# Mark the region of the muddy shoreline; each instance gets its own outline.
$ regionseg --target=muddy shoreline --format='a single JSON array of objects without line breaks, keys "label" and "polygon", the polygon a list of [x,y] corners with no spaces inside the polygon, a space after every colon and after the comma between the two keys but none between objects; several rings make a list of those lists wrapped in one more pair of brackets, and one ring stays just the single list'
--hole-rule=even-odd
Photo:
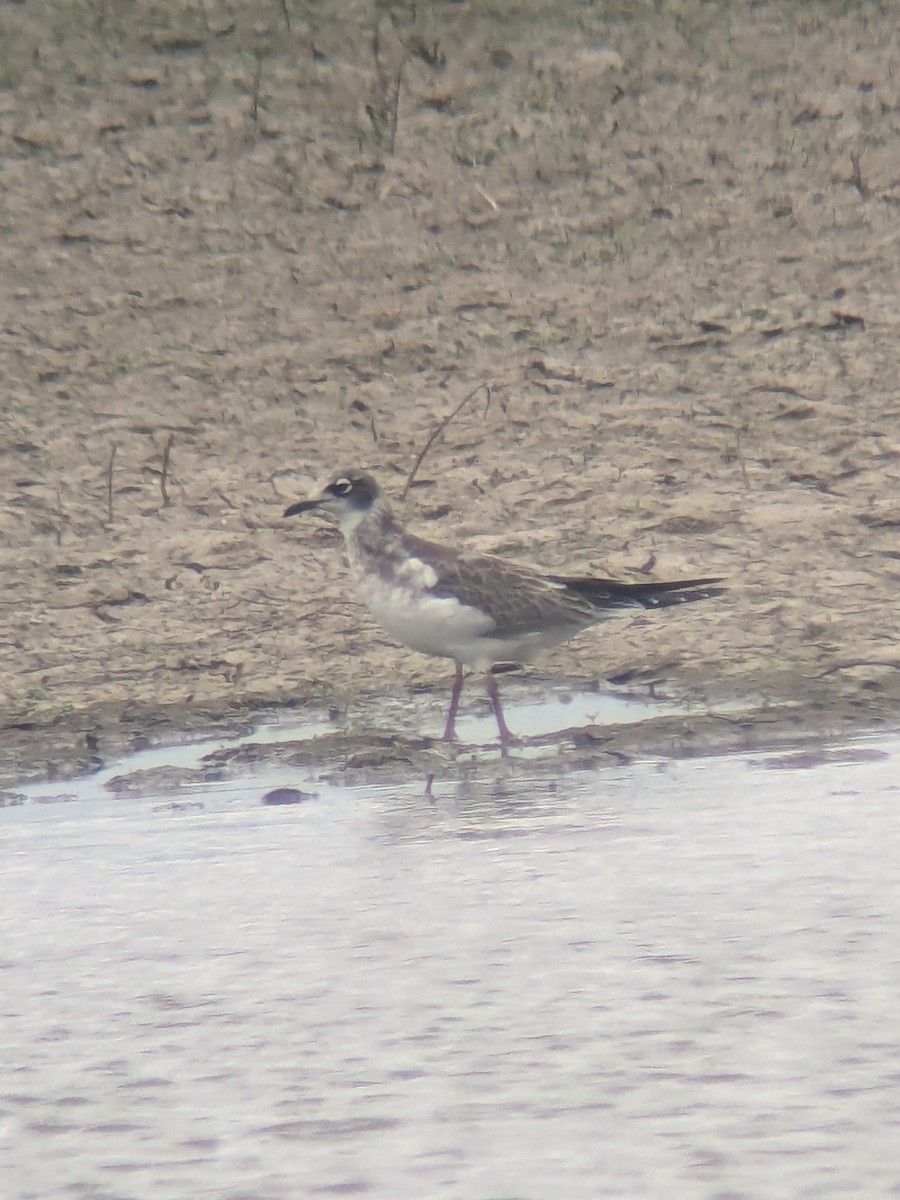
[{"label": "muddy shoreline", "polygon": [[890,7],[681,5],[632,4],[626,15],[535,1],[509,21],[466,6],[383,6],[376,60],[371,5],[221,5],[215,11],[144,2],[75,8],[48,3],[8,6],[2,21],[8,64],[0,94],[5,179],[0,304],[4,391],[0,404],[0,780],[71,774],[151,739],[282,708],[351,710],[364,697],[447,692],[447,667],[392,646],[350,595],[335,536],[315,520],[282,522],[283,507],[336,465],[367,466],[397,498],[419,452],[469,392],[489,384],[433,441],[402,511],[409,524],[432,538],[497,551],[546,570],[639,579],[723,575],[730,593],[697,613],[613,624],[537,661],[528,675],[537,693],[553,681],[656,680],[671,694],[743,706],[756,736],[807,736],[891,724],[900,714],[896,589],[900,576],[900,409],[893,386],[900,343],[900,263],[895,252],[900,59]]},{"label": "muddy shoreline", "polygon": [[[127,763],[122,771],[121,795],[165,795],[183,785],[212,779],[235,780],[252,768],[289,766],[313,773],[317,780],[347,784],[402,782],[434,773],[442,781],[462,779],[474,768],[508,774],[541,770],[551,774],[589,767],[600,768],[639,759],[687,758],[716,754],[807,751],[811,761],[824,761],[836,746],[844,753],[852,740],[896,728],[896,706],[882,697],[874,704],[861,703],[855,694],[786,700],[748,708],[747,699],[643,688],[623,691],[599,684],[601,694],[634,698],[652,710],[639,723],[583,723],[517,739],[504,763],[491,729],[485,742],[462,738],[453,746],[445,746],[435,732],[440,722],[445,693],[399,692],[358,697],[348,710],[284,706],[257,711],[199,712],[194,706],[170,712],[156,708],[137,714],[128,727],[105,711],[81,713],[78,721],[44,730],[22,730],[18,743],[10,742],[0,763],[0,789],[9,799],[18,785],[44,780],[57,784],[70,778],[95,774],[143,750],[219,738],[226,746],[235,738],[246,739],[239,748],[210,755],[199,768],[177,772],[164,768],[131,780]],[[512,693],[519,700],[538,704],[561,692],[582,693],[586,680],[546,681],[534,678],[517,682]],[[295,728],[332,726],[296,742],[287,734],[282,742],[255,742],[254,729],[274,723]],[[655,717],[652,705],[669,700],[684,710]],[[473,709],[487,716],[481,699]],[[31,766],[25,772],[20,766],[26,755]]]}]

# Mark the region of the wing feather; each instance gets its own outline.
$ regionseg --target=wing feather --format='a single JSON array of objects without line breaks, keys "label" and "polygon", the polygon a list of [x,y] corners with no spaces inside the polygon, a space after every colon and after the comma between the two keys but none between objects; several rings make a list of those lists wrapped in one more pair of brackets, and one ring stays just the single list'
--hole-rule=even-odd
[{"label": "wing feather", "polygon": [[437,597],[454,597],[463,604],[484,611],[494,622],[493,634],[499,637],[515,637],[530,633],[539,633],[554,629],[576,629],[591,623],[596,617],[595,609],[587,598],[569,589],[564,581],[544,576],[529,568],[489,554],[454,551],[409,535],[406,542],[410,553],[425,556],[437,575],[437,581],[429,590]]}]

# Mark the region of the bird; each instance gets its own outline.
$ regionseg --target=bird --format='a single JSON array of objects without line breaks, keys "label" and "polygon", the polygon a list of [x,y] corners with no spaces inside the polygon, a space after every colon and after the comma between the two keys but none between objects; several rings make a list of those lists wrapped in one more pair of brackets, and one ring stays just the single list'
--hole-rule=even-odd
[{"label": "bird", "polygon": [[721,577],[632,583],[601,578],[547,574],[496,555],[442,545],[406,531],[372,474],[354,467],[337,471],[308,497],[291,504],[283,511],[285,518],[316,511],[332,521],[343,534],[349,565],[363,599],[378,624],[399,642],[423,654],[453,659],[456,667],[443,741],[453,743],[466,666],[483,672],[485,687],[497,723],[502,753],[514,739],[504,718],[494,667],[527,661],[537,652],[564,641],[580,631],[623,611],[652,610],[722,595]]}]

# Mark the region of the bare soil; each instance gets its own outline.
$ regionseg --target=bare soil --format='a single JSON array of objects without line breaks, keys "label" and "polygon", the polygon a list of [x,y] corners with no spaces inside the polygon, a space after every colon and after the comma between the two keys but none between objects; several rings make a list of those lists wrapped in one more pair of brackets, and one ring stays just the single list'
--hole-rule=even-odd
[{"label": "bare soil", "polygon": [[282,507],[336,465],[366,465],[396,494],[430,434],[470,391],[485,385],[429,449],[404,507],[410,523],[437,540],[465,540],[549,569],[635,578],[725,575],[728,597],[588,632],[530,669],[536,679],[655,679],[674,694],[740,702],[770,726],[772,710],[823,732],[897,720],[900,682],[896,595],[900,578],[900,403],[895,390],[900,341],[900,50],[894,5],[799,3],[572,3],[184,3],[165,0],[28,1],[0,15],[2,343],[0,561],[0,777],[69,772],[151,733],[288,705],[348,705],[361,695],[428,686],[445,699],[449,668],[389,644],[349,593],[337,537],[314,519],[282,522]]}]

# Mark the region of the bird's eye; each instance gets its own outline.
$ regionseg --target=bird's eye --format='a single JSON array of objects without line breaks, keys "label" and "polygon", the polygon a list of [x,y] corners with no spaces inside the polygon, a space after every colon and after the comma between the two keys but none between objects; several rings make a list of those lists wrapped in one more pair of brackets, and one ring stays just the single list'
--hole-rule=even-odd
[{"label": "bird's eye", "polygon": [[328,490],[332,491],[336,495],[348,495],[352,490],[352,482],[346,478],[342,478],[335,481]]}]

